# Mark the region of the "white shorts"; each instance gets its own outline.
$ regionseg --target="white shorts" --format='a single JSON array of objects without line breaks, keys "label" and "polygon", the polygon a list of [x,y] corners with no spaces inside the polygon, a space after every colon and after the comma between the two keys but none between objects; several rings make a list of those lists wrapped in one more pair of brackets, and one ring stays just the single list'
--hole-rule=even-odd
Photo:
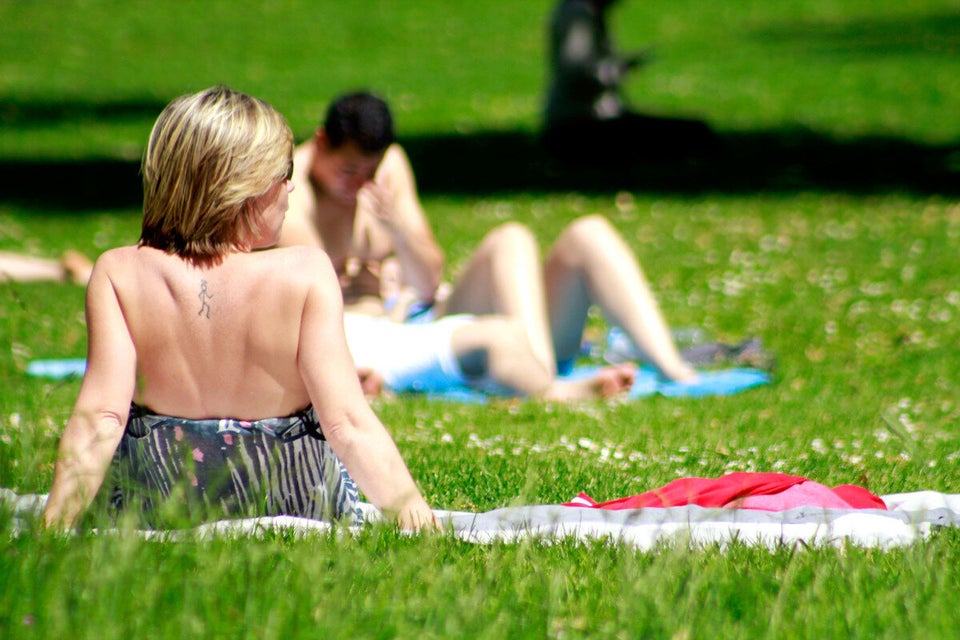
[{"label": "white shorts", "polygon": [[348,347],[357,367],[368,367],[383,375],[385,385],[396,392],[436,393],[469,384],[452,349],[452,334],[458,327],[474,322],[474,316],[467,314],[451,315],[421,324],[401,324],[384,317],[375,317],[345,312],[344,323]]}]

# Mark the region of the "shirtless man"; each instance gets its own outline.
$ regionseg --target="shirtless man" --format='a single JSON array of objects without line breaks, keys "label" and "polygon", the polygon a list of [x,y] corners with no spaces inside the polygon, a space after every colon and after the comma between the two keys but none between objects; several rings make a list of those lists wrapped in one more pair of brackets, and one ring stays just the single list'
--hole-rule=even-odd
[{"label": "shirtless man", "polygon": [[392,118],[385,101],[367,93],[345,95],[331,105],[324,123],[310,139],[295,150],[293,182],[297,187],[292,195],[280,242],[280,246],[305,245],[322,247],[331,258],[340,281],[347,310],[372,315],[382,315],[387,311],[381,288],[383,262],[395,257],[399,266],[406,295],[432,305],[441,278],[444,256],[434,237],[418,198],[412,169],[404,151],[394,140]]},{"label": "shirtless man", "polygon": [[[295,185],[280,241],[281,246],[303,244],[322,247],[329,253],[341,282],[346,311],[375,316],[387,314],[404,321],[408,302],[415,301],[431,307],[434,318],[460,314],[479,316],[478,322],[458,327],[441,347],[452,351],[461,364],[485,345],[487,358],[503,350],[490,342],[503,333],[481,330],[481,318],[507,319],[518,330],[544,380],[556,377],[558,361],[571,361],[577,353],[588,306],[597,304],[621,325],[665,376],[676,381],[695,377],[691,368],[681,361],[638,264],[611,226],[595,216],[575,221],[561,235],[545,261],[541,261],[535,238],[521,224],[508,223],[488,232],[466,264],[448,296],[438,301],[444,257],[433,235],[417,195],[412,169],[402,149],[394,141],[390,111],[382,100],[368,93],[346,95],[332,103],[322,128],[295,151],[293,181]],[[384,265],[394,257],[399,267],[398,302],[383,295]],[[629,389],[633,375],[619,367],[615,376],[620,382],[614,394]],[[483,368],[493,372],[501,364],[487,360]]]}]

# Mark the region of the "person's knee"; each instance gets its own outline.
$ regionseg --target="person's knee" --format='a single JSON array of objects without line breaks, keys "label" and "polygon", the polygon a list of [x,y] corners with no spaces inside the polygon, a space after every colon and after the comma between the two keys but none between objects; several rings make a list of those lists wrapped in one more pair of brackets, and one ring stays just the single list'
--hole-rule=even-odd
[{"label": "person's knee", "polygon": [[596,237],[597,235],[615,233],[613,226],[606,217],[600,214],[589,214],[580,217],[569,224],[568,229],[572,234],[587,237]]},{"label": "person's knee", "polygon": [[494,250],[499,249],[506,249],[511,250],[536,248],[536,239],[531,230],[524,225],[518,222],[511,221],[500,225],[490,232],[487,237],[486,241]]},{"label": "person's knee", "polygon": [[577,247],[591,247],[602,246],[608,238],[616,236],[617,232],[607,218],[599,214],[590,214],[578,218],[569,224],[557,239],[556,246],[561,249],[569,255],[569,251]]}]

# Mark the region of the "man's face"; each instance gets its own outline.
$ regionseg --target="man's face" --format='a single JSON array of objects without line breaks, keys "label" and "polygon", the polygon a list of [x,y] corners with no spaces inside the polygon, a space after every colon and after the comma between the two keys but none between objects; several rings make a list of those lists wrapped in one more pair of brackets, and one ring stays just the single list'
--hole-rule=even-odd
[{"label": "man's face", "polygon": [[363,186],[372,180],[384,156],[384,152],[370,154],[364,152],[353,142],[348,141],[340,147],[335,149],[330,148],[325,136],[321,133],[315,138],[316,150],[312,175],[327,195],[343,205],[356,206],[358,193]]}]

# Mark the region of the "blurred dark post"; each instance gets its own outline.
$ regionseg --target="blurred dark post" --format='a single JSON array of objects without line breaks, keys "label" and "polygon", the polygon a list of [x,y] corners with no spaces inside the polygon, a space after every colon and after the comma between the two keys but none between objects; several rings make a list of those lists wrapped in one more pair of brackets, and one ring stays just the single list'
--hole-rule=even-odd
[{"label": "blurred dark post", "polygon": [[549,23],[548,41],[550,60],[550,78],[543,121],[543,143],[550,154],[563,160],[591,164],[628,161],[639,158],[681,154],[712,144],[713,135],[708,126],[700,121],[655,117],[637,113],[627,108],[620,88],[629,73],[649,63],[652,57],[648,49],[628,54],[618,54],[610,39],[607,23],[608,10],[617,0],[560,0],[554,7]]}]

